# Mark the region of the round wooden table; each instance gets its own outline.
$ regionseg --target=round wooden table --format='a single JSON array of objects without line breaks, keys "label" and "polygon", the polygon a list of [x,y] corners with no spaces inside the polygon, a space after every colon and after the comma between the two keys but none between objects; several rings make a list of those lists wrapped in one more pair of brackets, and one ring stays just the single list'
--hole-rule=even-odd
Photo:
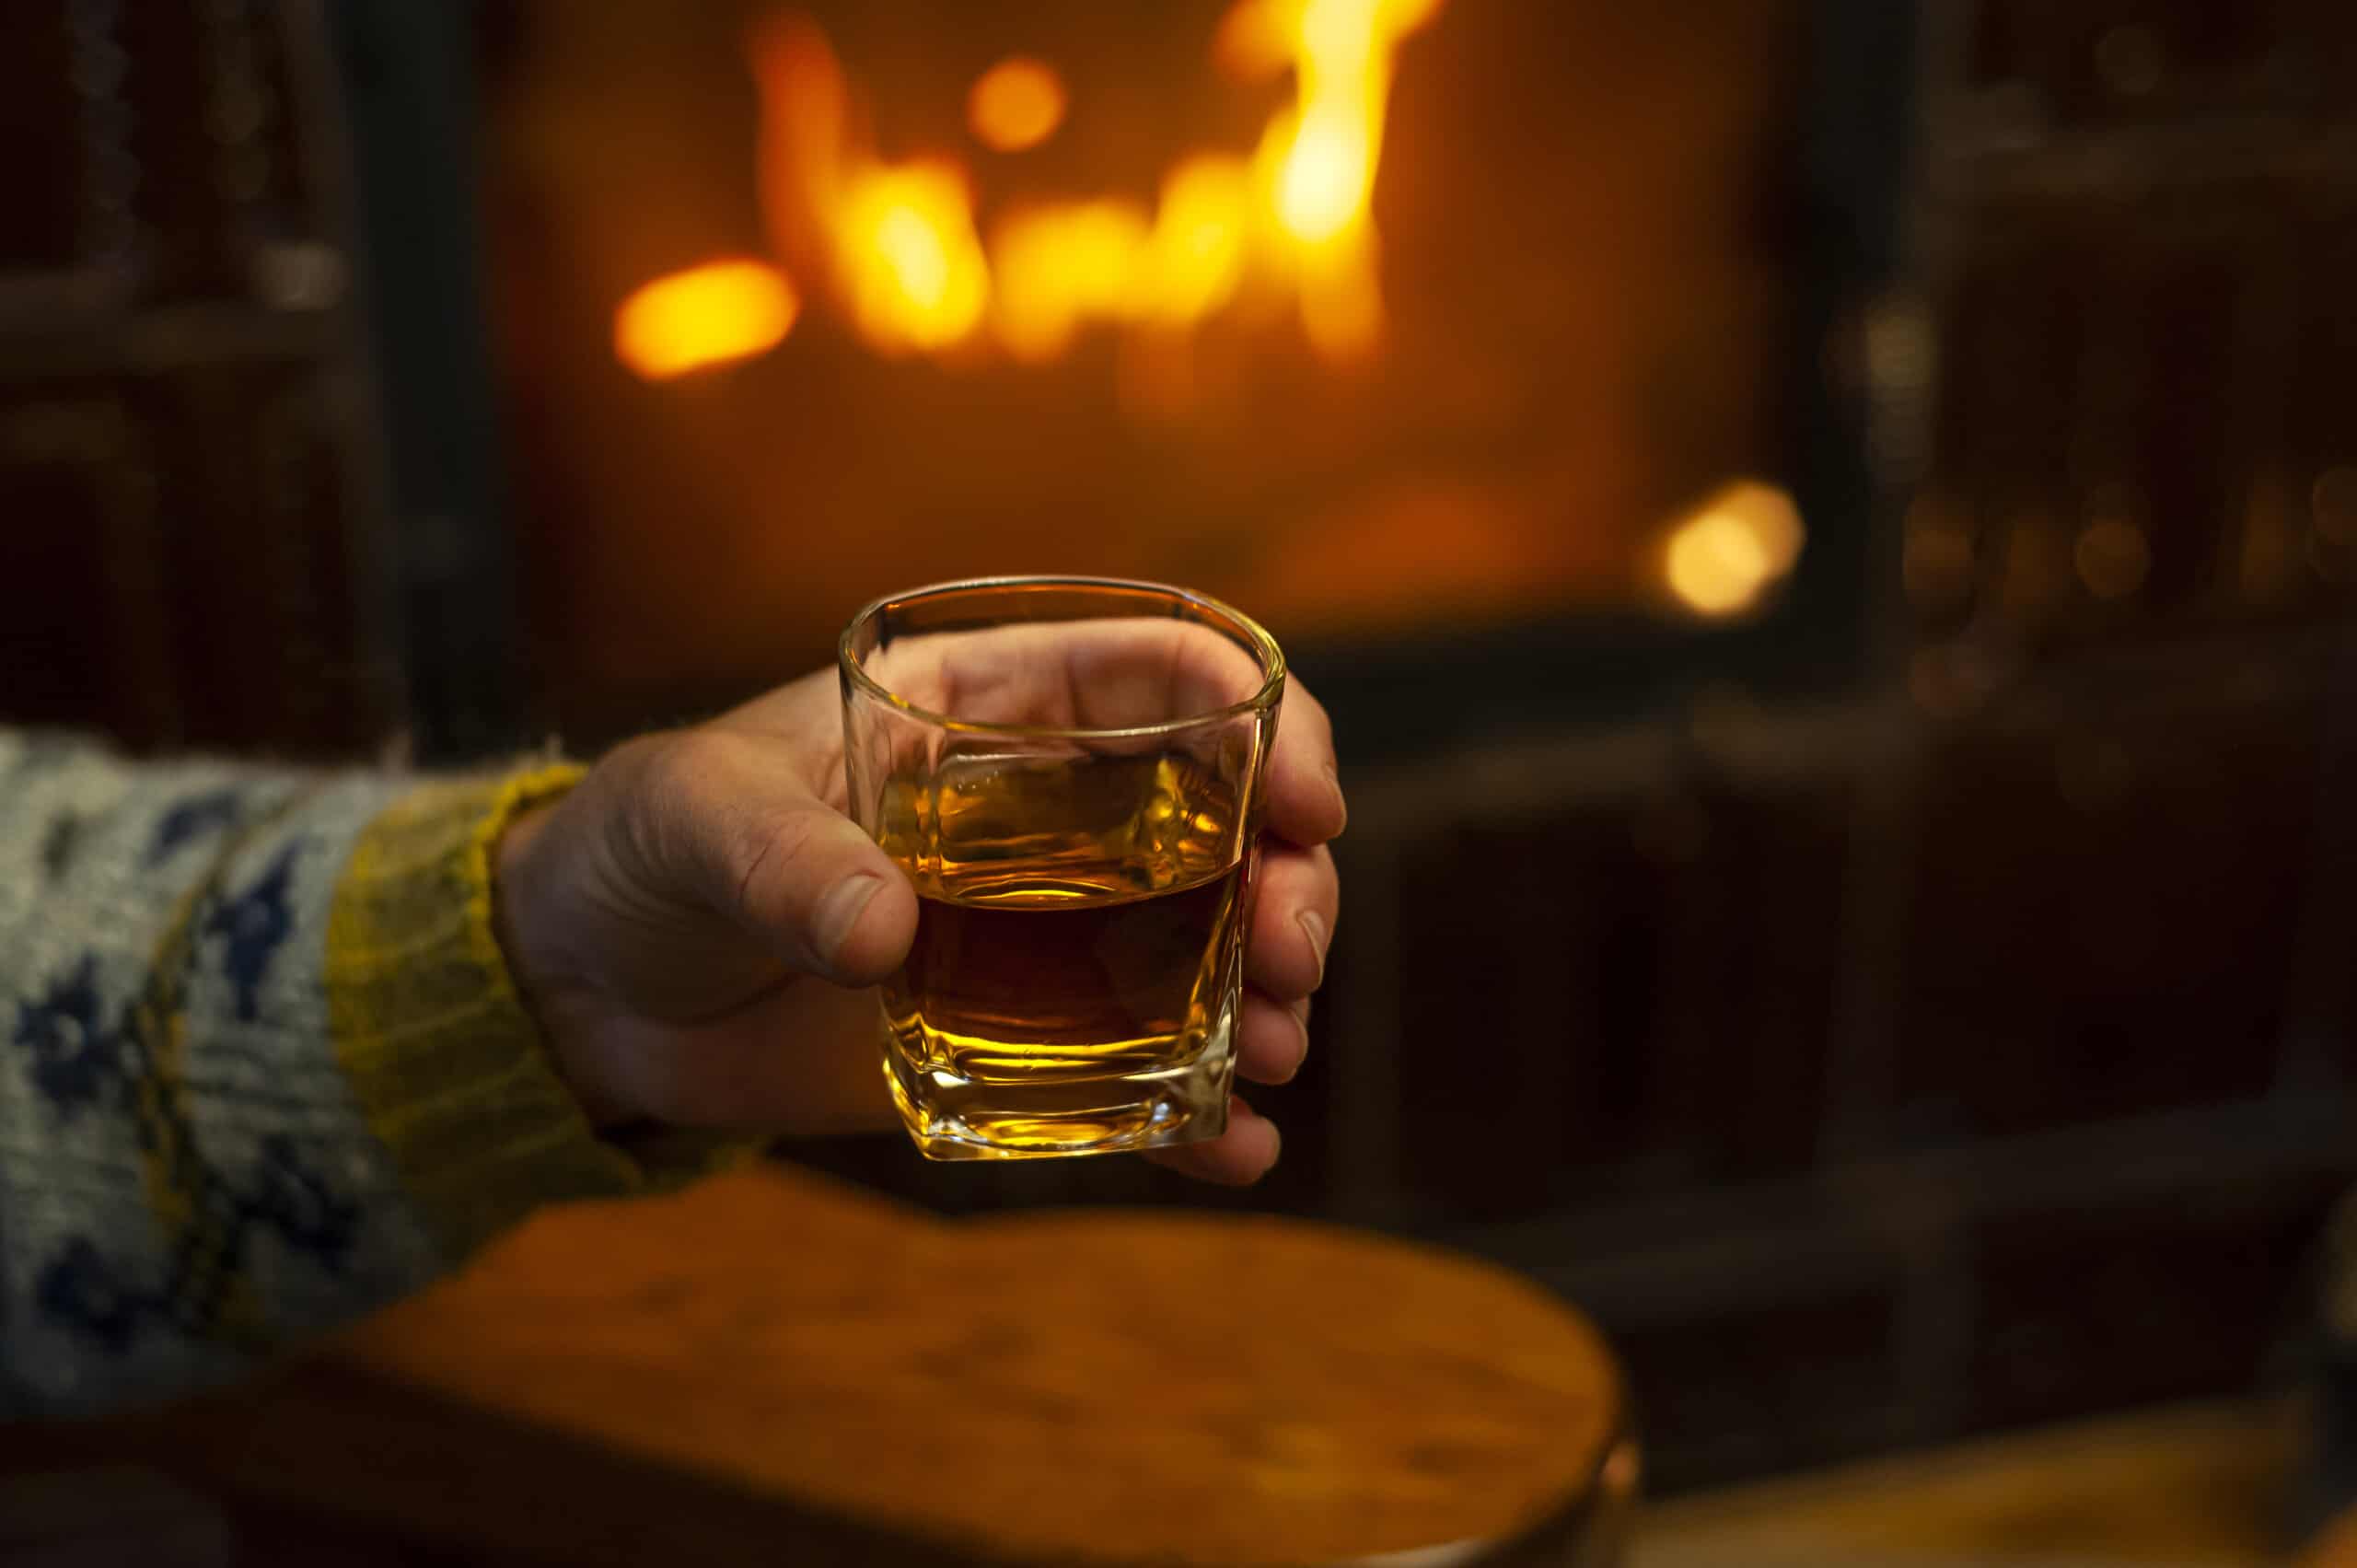
[{"label": "round wooden table", "polygon": [[473,1561],[698,1564],[764,1559],[833,1563],[1268,1564],[1612,1564],[1638,1474],[1620,1379],[1607,1350],[1582,1318],[1521,1277],[1469,1258],[1342,1228],[1256,1217],[1097,1211],[945,1223],[822,1178],[774,1167],[715,1179],[673,1197],[543,1213],[455,1279],[378,1317],[264,1384],[172,1418],[153,1449],[221,1494],[278,1497]]}]

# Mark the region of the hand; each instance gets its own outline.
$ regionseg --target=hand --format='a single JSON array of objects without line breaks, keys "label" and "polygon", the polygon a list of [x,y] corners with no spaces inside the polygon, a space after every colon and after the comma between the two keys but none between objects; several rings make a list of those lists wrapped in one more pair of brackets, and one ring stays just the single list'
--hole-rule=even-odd
[{"label": "hand", "polygon": [[[816,1133],[895,1126],[882,1080],[876,984],[897,968],[913,937],[917,899],[907,878],[846,815],[837,674],[815,673],[701,727],[642,738],[610,754],[565,797],[513,823],[495,856],[500,942],[575,1095],[600,1126],[644,1119],[681,1126]],[[1345,814],[1326,712],[1297,682],[1288,688],[1268,774],[1262,877],[1246,952],[1247,988],[1238,1029],[1238,1074],[1252,1082],[1281,1083],[1295,1075],[1306,1051],[1309,998],[1321,981],[1340,892],[1328,841],[1342,830]],[[1240,1101],[1224,1136],[1148,1156],[1207,1180],[1245,1184],[1266,1173],[1279,1154],[1277,1129]]]}]

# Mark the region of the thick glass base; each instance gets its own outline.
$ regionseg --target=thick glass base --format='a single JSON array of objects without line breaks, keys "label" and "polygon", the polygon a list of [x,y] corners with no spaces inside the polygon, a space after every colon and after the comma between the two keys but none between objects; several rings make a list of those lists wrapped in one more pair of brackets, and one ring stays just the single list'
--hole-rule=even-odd
[{"label": "thick glass base", "polygon": [[960,1075],[937,1058],[930,1064],[916,1059],[897,1037],[888,1034],[883,1068],[894,1102],[912,1140],[925,1158],[946,1161],[1044,1158],[1129,1152],[1206,1141],[1225,1132],[1234,1073],[1232,1011],[1206,1037],[1201,1049],[1183,1065],[1104,1076],[984,1080]]}]

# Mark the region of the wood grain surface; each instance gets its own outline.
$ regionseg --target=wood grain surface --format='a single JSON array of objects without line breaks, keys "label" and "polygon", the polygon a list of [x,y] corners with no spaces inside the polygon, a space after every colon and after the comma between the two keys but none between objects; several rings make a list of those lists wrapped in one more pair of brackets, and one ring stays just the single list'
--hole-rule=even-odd
[{"label": "wood grain surface", "polygon": [[1410,1551],[1412,1563],[1603,1562],[1634,1474],[1618,1376],[1605,1349],[1578,1315],[1518,1276],[1459,1256],[1352,1231],[1278,1219],[1101,1211],[945,1223],[803,1171],[771,1167],[716,1179],[673,1197],[545,1212],[462,1273],[238,1393],[146,1420],[147,1439],[96,1457],[146,1456],[216,1492],[396,1531],[439,1552],[482,1562],[727,1562],[755,1550],[817,1562],[1336,1564]]}]

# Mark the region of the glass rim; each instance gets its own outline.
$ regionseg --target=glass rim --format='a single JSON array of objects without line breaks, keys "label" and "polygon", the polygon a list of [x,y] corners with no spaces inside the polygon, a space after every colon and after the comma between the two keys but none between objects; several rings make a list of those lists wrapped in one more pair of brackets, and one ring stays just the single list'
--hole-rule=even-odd
[{"label": "glass rim", "polygon": [[[944,581],[896,591],[870,601],[853,614],[838,638],[838,665],[843,679],[865,694],[918,721],[952,732],[1029,738],[1088,740],[1151,738],[1229,720],[1278,705],[1288,675],[1283,655],[1273,636],[1255,620],[1219,599],[1177,586],[1136,579],[1061,575],[1013,575]],[[1120,591],[1152,595],[1224,618],[1241,633],[1263,668],[1263,680],[1252,695],[1233,703],[1145,725],[1110,727],[1014,724],[958,718],[911,702],[872,676],[853,651],[853,639],[864,626],[890,608],[955,594],[1029,587],[1052,587]]]}]

